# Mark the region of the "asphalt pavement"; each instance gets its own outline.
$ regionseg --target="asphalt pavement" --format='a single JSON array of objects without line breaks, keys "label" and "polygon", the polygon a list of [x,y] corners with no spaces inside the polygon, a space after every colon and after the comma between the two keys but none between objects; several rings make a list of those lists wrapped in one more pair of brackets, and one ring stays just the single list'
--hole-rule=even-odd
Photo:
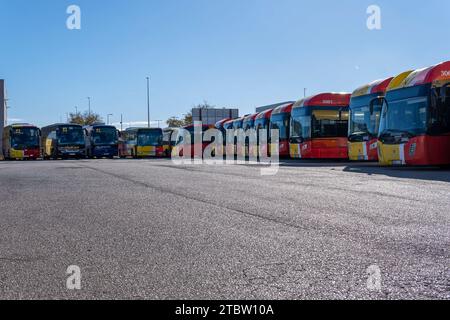
[{"label": "asphalt pavement", "polygon": [[[204,165],[175,165],[169,160],[104,160],[0,162],[0,299],[450,299],[450,171],[428,168],[380,168],[373,164],[363,164],[285,161],[275,176],[262,176],[260,167],[255,165],[212,166]],[[78,266],[81,271],[81,290],[68,290],[66,283],[68,266]]]}]

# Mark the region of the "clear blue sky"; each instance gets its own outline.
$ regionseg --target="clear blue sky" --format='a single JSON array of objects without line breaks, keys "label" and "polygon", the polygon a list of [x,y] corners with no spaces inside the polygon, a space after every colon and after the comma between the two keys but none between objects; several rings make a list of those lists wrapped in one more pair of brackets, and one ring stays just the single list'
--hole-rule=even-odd
[{"label": "clear blue sky", "polygon": [[[87,110],[87,96],[91,96],[93,110],[105,117],[107,113],[114,113],[113,122],[118,122],[121,112],[126,122],[146,121],[146,75],[152,77],[151,92],[152,119],[165,120],[171,116],[180,116],[193,106],[205,100],[220,107],[239,107],[242,113],[250,113],[257,106],[301,98],[305,86],[310,94],[325,91],[350,91],[373,80],[394,75],[408,69],[427,66],[450,59],[450,42],[447,37],[450,26],[450,2],[446,0],[414,1],[356,0],[327,1],[276,0],[38,0],[0,0],[0,78],[6,78],[11,108],[9,118],[43,125],[58,121],[78,106],[80,110]],[[382,10],[382,31],[369,31],[366,26],[366,9],[371,4],[378,4]],[[82,12],[82,31],[71,31],[66,28],[66,9],[71,4],[80,5]]]}]

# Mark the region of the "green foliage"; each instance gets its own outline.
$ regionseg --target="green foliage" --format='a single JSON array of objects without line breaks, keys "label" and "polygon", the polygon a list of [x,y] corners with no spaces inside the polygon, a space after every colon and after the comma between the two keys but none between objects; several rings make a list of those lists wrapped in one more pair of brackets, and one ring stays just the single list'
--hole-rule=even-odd
[{"label": "green foliage", "polygon": [[83,113],[79,113],[81,112],[75,113],[71,113],[69,116],[69,123],[73,124],[86,125],[91,125],[96,123],[100,123],[104,122],[100,115],[97,114],[93,112],[89,113],[90,112],[86,111]]}]

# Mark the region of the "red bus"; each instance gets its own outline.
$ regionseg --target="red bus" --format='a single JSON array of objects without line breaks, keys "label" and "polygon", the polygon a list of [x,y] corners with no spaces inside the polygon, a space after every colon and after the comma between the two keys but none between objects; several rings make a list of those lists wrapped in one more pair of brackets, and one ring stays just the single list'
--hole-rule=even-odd
[{"label": "red bus", "polygon": [[[206,125],[189,125],[182,128],[190,134],[191,146],[191,157],[199,158],[203,158],[203,154],[206,148],[211,142],[204,141],[204,133],[210,129],[214,126]],[[175,146],[176,148],[175,154],[177,151],[180,156],[184,156],[183,155],[182,145],[184,144],[184,139],[183,130],[177,130],[177,142]],[[201,136],[197,137],[200,142],[198,145],[196,140],[195,142],[195,132],[198,130]]]},{"label": "red bus", "polygon": [[[232,120],[227,121],[223,124],[224,134],[224,143],[226,146],[226,155],[230,154],[233,155],[235,154],[235,149],[234,138],[235,134],[234,127],[234,119],[230,119]],[[227,134],[230,129],[233,133],[232,143],[228,143],[227,138]]]},{"label": "red bus", "polygon": [[[243,122],[242,129],[245,134],[248,130],[255,129],[255,120],[258,114],[256,113],[257,114],[252,114],[244,117]],[[249,149],[250,141],[250,137],[246,136],[244,145],[237,149],[237,152],[238,156],[243,157],[249,157],[250,155]]]},{"label": "red bus", "polygon": [[[225,123],[229,122],[229,121],[233,119],[228,118],[226,119],[224,119],[219,121],[215,124],[215,128],[222,132],[223,135],[225,133],[225,129],[224,127]],[[225,141],[225,137],[224,135],[224,139]]]},{"label": "red bus", "polygon": [[[226,132],[225,123],[227,123],[231,121],[233,119],[227,118],[219,121],[215,124],[215,128],[219,130],[222,134],[223,140],[223,145],[222,154],[226,153],[225,152],[226,144]],[[228,130],[232,125],[232,122],[230,126],[228,126]]]},{"label": "red bus", "polygon": [[383,107],[380,128],[379,141],[380,163],[384,165],[450,165],[450,60],[431,67],[414,71],[401,81],[392,81],[388,88],[385,98],[374,99],[377,105],[382,99]]},{"label": "red bus", "polygon": [[[257,148],[250,146],[249,152],[255,157],[259,157],[260,154],[269,155],[268,145],[270,136],[270,122],[273,109],[269,109],[258,114],[255,119],[255,128],[257,131]],[[259,135],[260,130],[267,130],[267,136],[266,138],[267,144],[261,145],[261,138]]]},{"label": "red bus", "polygon": [[382,105],[380,104],[370,107],[371,101],[375,98],[385,95],[386,90],[394,77],[376,81],[358,88],[354,91],[351,98],[350,105],[349,134],[349,159],[352,161],[378,161],[378,137]]},{"label": "red bus", "polygon": [[300,100],[294,104],[291,115],[290,154],[292,158],[327,159],[348,159],[348,130],[349,106],[351,94],[347,93],[323,93]]},{"label": "red bus", "polygon": [[[288,158],[290,155],[289,141],[290,131],[291,114],[294,103],[288,103],[278,107],[274,109],[271,115],[270,122],[270,130],[279,130],[279,156],[282,158]],[[269,134],[270,137],[270,131]]]},{"label": "red bus", "polygon": [[17,159],[21,160],[26,159],[31,159],[35,160],[41,157],[41,150],[40,145],[41,131],[36,126],[29,124],[14,124],[4,128],[2,137],[3,143],[3,154],[6,160]]}]

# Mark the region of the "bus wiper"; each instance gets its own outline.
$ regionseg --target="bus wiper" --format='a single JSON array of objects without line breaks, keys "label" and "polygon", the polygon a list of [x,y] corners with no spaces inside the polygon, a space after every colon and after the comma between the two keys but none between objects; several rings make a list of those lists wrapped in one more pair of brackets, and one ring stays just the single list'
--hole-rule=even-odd
[{"label": "bus wiper", "polygon": [[363,142],[365,137],[367,137],[370,139],[374,137],[374,135],[367,131],[366,132],[362,131],[358,131],[360,132],[355,132],[349,135],[349,141],[358,142]]},{"label": "bus wiper", "polygon": [[400,135],[402,137],[406,136],[408,138],[412,138],[416,136],[415,134],[411,132],[406,130],[401,130],[390,129],[386,130],[380,135],[386,137],[386,136],[390,136],[392,137]]}]

